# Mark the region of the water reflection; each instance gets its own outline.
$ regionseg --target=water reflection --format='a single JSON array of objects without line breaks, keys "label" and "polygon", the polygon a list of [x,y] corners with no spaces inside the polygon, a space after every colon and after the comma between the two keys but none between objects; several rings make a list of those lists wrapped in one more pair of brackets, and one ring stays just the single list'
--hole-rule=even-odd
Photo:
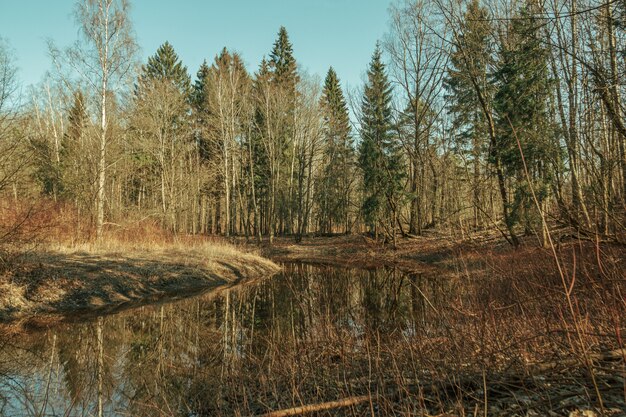
[{"label": "water reflection", "polygon": [[[202,415],[262,412],[281,402],[280,395],[324,397],[339,386],[348,369],[358,369],[357,365],[345,360],[349,352],[370,348],[364,341],[371,337],[383,337],[389,341],[422,337],[438,327],[438,311],[450,295],[453,282],[389,269],[366,271],[292,264],[285,266],[284,273],[257,284],[165,304],[143,307],[83,323],[64,324],[50,329],[17,336],[4,335],[0,342],[0,415],[57,416],[103,416]],[[337,387],[322,388],[314,379],[337,382]],[[271,378],[281,367],[284,360],[285,378]],[[307,385],[299,379],[308,374]]]}]

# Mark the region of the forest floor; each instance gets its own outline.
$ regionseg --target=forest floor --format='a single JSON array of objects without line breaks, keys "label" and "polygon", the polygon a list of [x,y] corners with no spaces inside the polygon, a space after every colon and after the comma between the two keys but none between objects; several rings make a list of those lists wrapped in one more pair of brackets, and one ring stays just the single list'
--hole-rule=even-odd
[{"label": "forest floor", "polygon": [[429,237],[413,239],[399,239],[395,249],[390,245],[384,245],[363,235],[340,235],[329,237],[305,237],[301,242],[297,243],[291,238],[282,237],[276,238],[273,244],[264,246],[262,250],[263,255],[277,262],[300,262],[314,264],[372,269],[385,266],[390,267],[397,267],[406,271],[422,271],[444,261],[452,255],[454,247],[453,243],[438,237]]},{"label": "forest floor", "polygon": [[5,272],[0,274],[0,321],[12,321],[16,319],[58,313],[85,314],[97,312],[101,313],[154,301],[164,297],[180,296],[190,293],[227,287],[274,274],[280,269],[276,264],[253,253],[247,253],[225,243],[212,242],[189,245],[168,244],[146,247],[121,243],[96,246],[70,247],[55,245],[33,251],[22,256]]},{"label": "forest floor", "polygon": [[[381,267],[395,267],[405,272],[425,272],[452,268],[460,254],[473,252],[506,253],[514,251],[499,235],[489,232],[474,236],[470,239],[457,239],[431,231],[420,237],[398,238],[395,249],[391,243],[384,244],[364,235],[339,235],[324,237],[305,237],[300,243],[296,243],[293,238],[282,237],[276,238],[273,245],[263,245],[262,254],[277,262],[300,262],[314,264],[362,268],[371,269]],[[537,249],[537,244],[529,240],[529,244],[518,252],[521,256],[525,251]]]},{"label": "forest floor", "polygon": [[[521,237],[522,245],[516,249],[509,244],[496,231],[487,231],[458,239],[435,231],[428,231],[424,235],[398,239],[395,248],[392,244],[378,242],[368,236],[359,234],[327,236],[304,237],[298,244],[291,237],[277,237],[272,245],[266,244],[261,245],[261,254],[276,262],[299,262],[316,265],[324,265],[370,269],[385,267],[397,268],[405,273],[417,272],[421,273],[449,271],[463,269],[466,274],[483,270],[491,264],[513,263],[519,273],[530,266],[536,272],[552,274],[557,270],[552,249],[548,247],[542,247],[535,236]],[[586,261],[596,264],[602,257],[602,262],[617,262],[617,269],[626,270],[626,246],[621,244],[574,239],[571,233],[561,230],[553,234],[555,250],[561,262],[568,264],[574,261],[572,253],[583,253]]]}]

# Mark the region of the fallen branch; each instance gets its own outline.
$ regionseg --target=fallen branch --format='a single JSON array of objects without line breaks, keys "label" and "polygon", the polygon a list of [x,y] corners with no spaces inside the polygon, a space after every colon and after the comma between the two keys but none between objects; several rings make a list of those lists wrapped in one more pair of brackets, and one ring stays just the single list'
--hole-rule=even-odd
[{"label": "fallen branch", "polygon": [[362,396],[353,396],[339,400],[315,404],[306,405],[292,408],[274,411],[257,416],[258,417],[283,417],[300,415],[309,413],[338,408],[346,407],[369,401],[372,397],[368,395],[364,395]]}]

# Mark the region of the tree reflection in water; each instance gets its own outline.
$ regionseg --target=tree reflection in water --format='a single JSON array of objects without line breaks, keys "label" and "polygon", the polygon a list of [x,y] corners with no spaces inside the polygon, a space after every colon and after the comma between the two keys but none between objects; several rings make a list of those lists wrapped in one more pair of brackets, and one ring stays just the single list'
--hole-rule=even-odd
[{"label": "tree reflection in water", "polygon": [[345,390],[344,377],[358,372],[360,364],[347,361],[357,352],[368,348],[367,338],[375,334],[386,339],[413,337],[429,322],[433,323],[423,292],[429,293],[429,304],[438,303],[442,289],[437,282],[387,269],[368,271],[294,264],[285,266],[284,273],[260,283],[161,305],[143,307],[87,322],[67,324],[18,336],[6,336],[0,351],[0,410],[3,415],[188,415],[221,413],[228,414],[237,409],[244,414],[266,411],[301,395],[313,400]]},{"label": "tree reflection in water", "polygon": [[[434,275],[407,274],[393,269],[361,270],[288,263],[281,274],[263,281],[176,301],[137,308],[83,322],[66,323],[43,330],[0,336],[0,416],[155,416],[254,415],[273,410],[358,396],[377,399],[342,411],[354,415],[385,415],[438,414],[454,409],[456,414],[472,413],[484,396],[484,380],[507,382],[510,375],[517,376],[527,363],[539,363],[554,346],[567,346],[567,332],[551,333],[547,338],[541,329],[562,328],[558,312],[564,302],[558,291],[520,301],[511,280],[495,276],[473,277],[451,272]],[[602,312],[603,304],[584,305],[596,334],[596,346],[611,346],[610,315]],[[561,385],[542,379],[532,378],[534,402],[550,404],[551,398],[561,398],[561,393],[549,391]],[[490,405],[507,389],[512,385],[495,385],[490,395]],[[584,399],[589,388],[581,378],[574,395]],[[515,397],[503,397],[501,404],[516,404]]]}]

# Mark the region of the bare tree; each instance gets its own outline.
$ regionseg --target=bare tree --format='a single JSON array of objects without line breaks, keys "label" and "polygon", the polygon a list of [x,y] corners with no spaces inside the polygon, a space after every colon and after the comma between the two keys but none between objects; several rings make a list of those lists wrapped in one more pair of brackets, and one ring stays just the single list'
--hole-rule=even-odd
[{"label": "bare tree", "polygon": [[[27,144],[26,139],[29,133],[29,118],[21,112],[20,88],[15,63],[14,53],[7,42],[0,38],[0,268],[4,267],[7,260],[8,249],[18,243],[31,240],[37,232],[28,222],[35,208],[31,201],[21,205],[22,198],[26,195],[31,188],[28,183],[30,179],[30,166],[32,159],[32,153]],[[11,215],[6,215],[7,210]]]},{"label": "bare tree", "polygon": [[18,87],[17,72],[14,62],[14,58],[7,42],[0,38],[0,192],[8,186],[9,186],[20,167],[20,164],[14,164],[18,149],[16,142],[9,136],[17,120],[17,109],[18,105],[17,98]]},{"label": "bare tree", "polygon": [[75,19],[80,29],[79,38],[74,45],[62,54],[51,44],[50,52],[55,62],[59,63],[64,59],[78,75],[87,83],[97,103],[99,128],[98,135],[97,192],[95,197],[96,215],[96,238],[101,239],[105,215],[105,190],[107,175],[107,148],[111,139],[109,134],[108,103],[112,94],[116,94],[133,67],[133,59],[137,49],[129,17],[129,3],[125,0],[82,0],[77,3],[75,9]]},{"label": "bare tree", "polygon": [[177,219],[175,208],[181,202],[178,193],[180,189],[181,182],[185,176],[182,171],[185,164],[185,160],[191,135],[190,126],[187,119],[188,109],[187,97],[183,94],[168,80],[160,80],[156,79],[144,84],[141,93],[136,99],[131,121],[131,125],[137,136],[133,142],[133,153],[140,155],[144,155],[148,165],[154,164],[159,177],[153,195],[159,199],[163,224],[174,230]]},{"label": "bare tree", "polygon": [[[432,182],[429,186],[433,192],[431,203],[436,201],[439,177],[434,161],[435,153],[432,145],[434,129],[438,114],[442,111],[443,78],[445,73],[448,59],[446,35],[446,29],[433,18],[433,4],[427,0],[407,0],[391,7],[391,32],[385,43],[385,49],[390,54],[392,72],[395,82],[400,88],[407,102],[406,109],[402,112],[408,126],[408,134],[402,136],[403,146],[410,162],[410,209],[409,232],[415,234],[420,234],[423,221],[421,206],[425,194],[424,171],[427,166],[430,171]],[[432,210],[432,222],[435,222],[433,205]]]},{"label": "bare tree", "polygon": [[322,119],[319,105],[320,99],[319,82],[315,79],[303,78],[299,85],[299,93],[296,105],[295,120],[295,128],[297,179],[296,206],[297,218],[296,241],[301,241],[303,235],[308,232],[311,221],[311,213],[313,205],[312,197],[314,192],[314,180],[316,172],[320,167],[320,162],[322,139]]},{"label": "bare tree", "polygon": [[220,54],[215,57],[215,62],[211,68],[210,77],[211,87],[209,97],[209,104],[211,112],[210,122],[214,125],[212,139],[220,150],[220,157],[221,161],[220,168],[224,194],[225,210],[225,236],[231,235],[235,228],[235,218],[236,207],[234,203],[237,189],[236,185],[237,161],[236,154],[238,138],[242,136],[242,120],[245,108],[245,99],[250,80],[240,56],[236,53],[231,53],[225,47]]}]

